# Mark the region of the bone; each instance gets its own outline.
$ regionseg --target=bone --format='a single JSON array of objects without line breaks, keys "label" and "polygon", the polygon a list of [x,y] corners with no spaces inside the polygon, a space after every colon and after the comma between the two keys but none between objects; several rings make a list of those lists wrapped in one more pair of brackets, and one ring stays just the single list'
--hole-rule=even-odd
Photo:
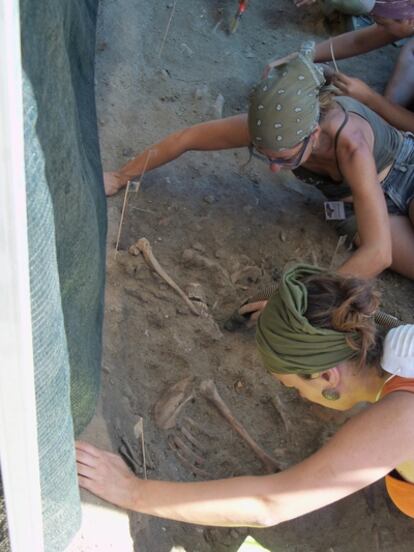
[{"label": "bone", "polygon": [[140,467],[137,461],[136,461],[134,452],[132,447],[128,440],[124,437],[122,437],[120,446],[118,447],[118,451],[124,461],[128,466],[134,473],[135,475],[139,475],[140,471]]},{"label": "bone", "polygon": [[183,435],[194,447],[200,451],[200,452],[205,453],[206,451],[202,444],[201,443],[186,427],[182,425],[180,429]]},{"label": "bone", "polygon": [[277,412],[280,416],[285,428],[287,433],[290,434],[294,432],[294,426],[286,412],[286,408],[283,402],[277,394],[274,394],[271,399],[271,403]]},{"label": "bone", "polygon": [[140,238],[135,244],[129,248],[129,252],[133,255],[137,255],[139,250],[141,252],[145,260],[151,269],[155,272],[183,299],[193,314],[200,316],[200,313],[185,293],[166,272],[159,263],[153,254],[151,246],[149,242],[146,238]]},{"label": "bone", "polygon": [[215,436],[214,436],[210,433],[201,425],[195,421],[195,420],[188,416],[183,417],[183,422],[185,423],[192,428],[192,429],[201,433],[210,439],[215,439]]},{"label": "bone", "polygon": [[156,403],[154,407],[154,416],[156,424],[159,428],[164,430],[171,429],[176,425],[178,416],[181,411],[187,402],[193,398],[193,392],[190,386],[192,379],[191,377],[186,377],[167,389]]},{"label": "bone", "polygon": [[181,450],[183,454],[197,466],[202,466],[204,463],[204,459],[199,455],[192,450],[190,446],[185,443],[178,435],[172,436],[172,442],[176,447],[177,449]]},{"label": "bone", "polygon": [[177,447],[170,437],[168,440],[168,444],[171,449],[184,466],[188,468],[193,473],[205,478],[211,479],[212,475],[208,472],[192,464]]},{"label": "bone", "polygon": [[235,417],[229,408],[219,394],[213,380],[203,380],[200,385],[200,393],[210,402],[211,402],[222,416],[239,435],[251,449],[261,462],[268,473],[273,473],[280,470],[278,463],[267,453],[260,447],[243,426]]}]

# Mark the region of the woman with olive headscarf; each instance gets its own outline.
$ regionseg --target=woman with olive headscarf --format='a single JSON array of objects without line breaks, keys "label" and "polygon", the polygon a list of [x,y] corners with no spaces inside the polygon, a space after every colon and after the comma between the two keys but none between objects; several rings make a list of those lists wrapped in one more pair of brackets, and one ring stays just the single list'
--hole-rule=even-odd
[{"label": "woman with olive headscarf", "polygon": [[108,195],[114,193],[135,176],[164,164],[191,150],[217,150],[249,146],[252,155],[268,163],[271,171],[276,173],[283,169],[293,170],[302,165],[321,190],[329,200],[325,205],[327,219],[336,219],[339,231],[355,242],[358,248],[340,268],[341,272],[363,277],[373,277],[389,266],[409,278],[414,278],[414,140],[389,125],[373,112],[351,98],[331,97],[324,85],[324,77],[320,68],[312,62],[313,44],[306,43],[299,52],[289,56],[258,84],[251,95],[249,113],[196,125],[174,133],[137,156],[118,171],[104,175]]},{"label": "woman with olive headscarf", "polygon": [[341,499],[384,477],[389,495],[402,512],[414,519],[414,326],[408,325],[391,330],[383,340],[376,330],[373,316],[378,306],[378,295],[368,281],[327,273],[315,267],[300,264],[284,273],[279,289],[271,298],[259,321],[257,332],[257,345],[266,367],[284,385],[296,388],[302,396],[321,405],[339,410],[349,409],[362,401],[372,404],[350,420],[319,451],[300,463],[276,474],[260,476],[249,476],[213,481],[180,483],[140,480],[133,475],[119,457],[82,442],[77,443],[77,463],[80,486],[124,508],[152,515],[191,523],[220,526],[244,526],[267,527],[295,518]]}]

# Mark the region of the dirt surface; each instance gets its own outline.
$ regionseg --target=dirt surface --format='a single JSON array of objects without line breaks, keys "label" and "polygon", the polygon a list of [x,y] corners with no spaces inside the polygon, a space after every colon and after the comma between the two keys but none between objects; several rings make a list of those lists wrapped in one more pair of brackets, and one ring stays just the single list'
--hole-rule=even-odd
[{"label": "dirt surface", "polygon": [[[337,235],[323,220],[321,197],[315,190],[300,183],[290,173],[274,176],[256,159],[243,168],[249,153],[234,150],[225,152],[189,153],[174,162],[145,175],[139,192],[131,194],[122,231],[118,256],[114,250],[124,193],[109,199],[109,225],[103,394],[105,415],[109,426],[115,451],[125,439],[130,443],[138,472],[142,476],[142,457],[134,429],[141,416],[144,421],[148,477],[189,481],[237,475],[265,473],[260,461],[198,391],[201,380],[212,378],[228,406],[254,437],[284,468],[301,460],[320,447],[346,418],[342,415],[302,401],[295,393],[281,388],[264,370],[255,351],[253,329],[230,333],[223,329],[223,322],[243,300],[259,288],[276,280],[287,262],[302,260],[335,267],[347,253],[343,248],[334,257]],[[97,45],[97,97],[102,150],[105,170],[118,168],[131,156],[175,129],[217,116],[224,97],[224,117],[246,109],[246,96],[268,60],[294,51],[303,38],[323,39],[329,32],[317,7],[300,11],[287,0],[251,2],[236,34],[229,36],[226,29],[237,7],[237,1],[199,0],[155,1],[102,0]],[[203,528],[131,514],[131,528],[137,552],[169,552],[173,546],[182,546],[186,552],[236,551],[249,532],[271,551],[344,552],[411,551],[414,538],[413,522],[398,513],[385,495],[382,481],[370,488],[311,515],[265,530]],[[381,90],[390,72],[398,50],[392,46],[354,60],[340,63],[342,70],[368,79],[370,84]],[[131,256],[126,250],[140,237],[147,237],[159,262],[180,286],[191,293],[203,316],[193,315],[180,297],[149,269],[142,256]],[[192,396],[179,412],[175,428],[161,429],[155,423],[154,406],[167,388],[188,377]],[[413,322],[413,284],[389,272],[381,278],[385,310]],[[174,449],[177,435],[194,449],[182,432],[182,427],[190,429],[205,462],[197,466],[210,475],[199,475],[179,459]]]}]

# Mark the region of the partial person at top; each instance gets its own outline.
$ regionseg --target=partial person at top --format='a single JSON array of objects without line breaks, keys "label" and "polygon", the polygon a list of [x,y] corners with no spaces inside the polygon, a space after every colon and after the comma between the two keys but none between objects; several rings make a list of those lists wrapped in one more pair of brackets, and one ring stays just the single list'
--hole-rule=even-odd
[{"label": "partial person at top", "polygon": [[411,39],[404,47],[400,55],[399,62],[403,62],[406,79],[406,87],[412,94],[406,94],[407,107],[395,103],[373,89],[360,79],[345,74],[341,72],[333,73],[331,80],[332,84],[336,86],[340,94],[349,96],[365,104],[392,125],[401,130],[414,132],[414,114],[413,110],[414,104],[414,74],[413,70],[414,64],[414,39]]},{"label": "partial person at top", "polygon": [[[343,59],[369,52],[397,41],[402,38],[412,37],[414,33],[414,0],[325,0],[324,5],[346,14],[353,15],[370,15],[374,23],[370,26],[342,34],[317,44],[315,52],[315,62],[323,62]],[[410,39],[402,49],[392,75],[385,89],[385,99],[394,104],[408,108],[414,103],[414,39]],[[377,98],[373,99],[368,93],[369,102],[367,104],[378,112],[393,125],[404,130],[412,130],[412,118],[408,126],[404,122],[404,112],[393,111],[386,102],[382,102]],[[355,89],[355,83],[340,81],[343,93],[348,93],[346,89]],[[355,99],[365,102],[360,89]],[[298,1],[296,5],[301,6],[310,3]],[[269,70],[277,60],[268,65],[265,72]]]},{"label": "partial person at top", "polygon": [[407,277],[414,279],[414,138],[395,129],[367,107],[349,97],[337,97],[326,87],[322,69],[312,62],[313,45],[308,43],[288,61],[274,68],[271,73],[256,86],[250,97],[249,113],[198,124],[175,132],[145,150],[117,171],[104,174],[107,195],[112,195],[145,170],[154,169],[171,161],[191,150],[208,151],[247,147],[251,155],[265,161],[273,173],[303,167],[307,172],[298,176],[319,187],[329,201],[327,209],[338,209],[336,225],[340,234],[346,234],[357,248],[350,257],[340,268],[340,272],[362,277],[374,277],[389,267]]}]

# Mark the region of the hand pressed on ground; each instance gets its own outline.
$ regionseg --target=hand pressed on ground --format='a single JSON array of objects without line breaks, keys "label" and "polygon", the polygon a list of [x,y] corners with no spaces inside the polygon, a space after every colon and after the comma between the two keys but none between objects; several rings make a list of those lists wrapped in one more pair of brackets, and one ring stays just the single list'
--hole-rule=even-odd
[{"label": "hand pressed on ground", "polygon": [[118,172],[104,172],[104,181],[105,195],[110,196],[116,194],[120,189],[126,185],[126,181],[121,176]]},{"label": "hand pressed on ground", "polygon": [[135,502],[135,494],[140,481],[129,469],[124,462],[118,455],[98,449],[92,445],[81,441],[76,441],[76,455],[78,479],[80,486],[101,498],[118,506],[127,509],[133,509]]}]

